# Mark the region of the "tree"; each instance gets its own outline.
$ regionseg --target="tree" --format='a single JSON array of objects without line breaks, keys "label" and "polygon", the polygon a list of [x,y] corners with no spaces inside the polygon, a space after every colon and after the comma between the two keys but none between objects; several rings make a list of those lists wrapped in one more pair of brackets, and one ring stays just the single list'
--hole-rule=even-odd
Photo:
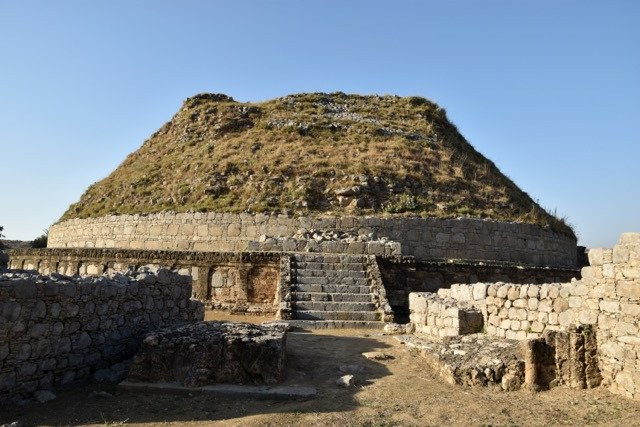
[{"label": "tree", "polygon": [[44,230],[42,235],[41,235],[33,240],[31,244],[32,248],[45,248],[47,247],[48,235],[48,230]]}]

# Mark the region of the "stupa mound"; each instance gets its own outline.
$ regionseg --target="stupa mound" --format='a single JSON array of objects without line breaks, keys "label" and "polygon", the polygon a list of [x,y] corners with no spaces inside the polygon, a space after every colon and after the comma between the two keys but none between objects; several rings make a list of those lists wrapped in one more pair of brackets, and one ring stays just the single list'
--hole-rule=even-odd
[{"label": "stupa mound", "polygon": [[106,178],[92,185],[61,219],[98,217],[113,214],[144,214],[172,211],[248,213],[274,212],[292,215],[344,215],[409,216],[451,218],[463,216],[535,224],[572,236],[571,229],[546,212],[468,143],[447,118],[444,109],[421,97],[371,96],[314,93],[289,96],[259,103],[240,103],[222,94],[200,94],[188,99],[174,117],[147,140]]}]

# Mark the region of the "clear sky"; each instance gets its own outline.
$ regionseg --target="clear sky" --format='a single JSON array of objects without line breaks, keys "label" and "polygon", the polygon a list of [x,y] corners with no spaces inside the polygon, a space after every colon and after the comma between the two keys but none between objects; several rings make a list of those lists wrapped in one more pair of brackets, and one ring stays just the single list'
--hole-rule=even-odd
[{"label": "clear sky", "polygon": [[185,98],[200,92],[222,92],[240,101],[256,101],[298,92],[333,91],[426,96],[442,105],[467,139],[543,206],[565,216],[575,227],[582,245],[612,246],[621,232],[640,230],[640,1],[506,1],[348,1],[265,1],[64,1],[0,0],[0,223],[9,239],[31,239],[42,233],[93,182],[103,178],[176,112]]}]

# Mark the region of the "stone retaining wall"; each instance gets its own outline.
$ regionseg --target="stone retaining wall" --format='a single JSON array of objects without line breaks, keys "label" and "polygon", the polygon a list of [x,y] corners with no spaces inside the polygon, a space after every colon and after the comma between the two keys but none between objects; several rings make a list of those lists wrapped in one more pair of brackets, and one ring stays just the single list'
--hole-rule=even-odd
[{"label": "stone retaining wall", "polygon": [[189,277],[178,275],[162,269],[157,275],[142,273],[133,278],[121,275],[112,280],[106,277],[70,278],[58,275],[44,276],[23,272],[0,273],[0,402],[27,396],[38,390],[48,389],[90,377],[96,371],[130,358],[138,351],[143,334],[164,326],[186,323],[204,319],[203,305],[191,299],[191,282]]},{"label": "stone retaining wall", "polygon": [[[163,213],[145,216],[129,215],[67,220],[50,227],[48,245],[53,248],[82,247],[170,250],[219,251],[250,251],[261,250],[284,251],[302,251],[331,252],[378,255],[410,255],[423,260],[446,259],[487,260],[519,263],[528,265],[576,267],[576,238],[555,233],[530,224],[508,223],[475,219],[395,218],[363,217],[289,217],[284,215],[208,213]],[[378,241],[339,241],[319,242],[292,239],[299,230],[332,230],[369,235],[374,239],[386,238],[389,244],[382,244]]]},{"label": "stone retaining wall", "polygon": [[[640,264],[640,233],[624,233],[613,249],[593,249],[589,251],[590,266],[582,268],[582,279],[564,283],[535,284],[485,283],[452,285],[450,289],[440,289],[437,293],[438,297],[458,301],[461,307],[473,306],[483,313],[486,334],[518,340],[535,339],[550,331],[567,331],[577,326],[589,328],[595,333],[598,349],[599,368],[602,372],[603,384],[610,386],[614,392],[635,398],[640,398]],[[420,303],[410,307],[413,319],[421,319],[424,308]]]}]

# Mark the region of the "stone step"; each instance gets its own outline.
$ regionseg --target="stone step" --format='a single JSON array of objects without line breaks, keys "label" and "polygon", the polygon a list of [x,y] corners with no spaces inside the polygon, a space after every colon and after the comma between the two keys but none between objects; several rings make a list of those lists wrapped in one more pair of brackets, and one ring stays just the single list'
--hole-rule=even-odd
[{"label": "stone step", "polygon": [[329,311],[307,310],[298,310],[293,312],[294,319],[303,320],[346,320],[369,321],[375,321],[379,320],[380,313],[369,311]]},{"label": "stone step", "polygon": [[367,267],[362,263],[332,263],[310,262],[294,262],[292,264],[293,268],[298,269],[308,269],[329,271],[334,270],[341,270],[364,271]]},{"label": "stone step", "polygon": [[325,293],[338,293],[361,294],[370,294],[371,290],[370,286],[335,284],[301,284],[300,283],[293,285],[295,286],[294,291],[302,292]]},{"label": "stone step", "polygon": [[292,299],[296,301],[323,301],[346,302],[371,302],[372,296],[371,294],[337,293],[309,292],[292,292]]},{"label": "stone step", "polygon": [[368,286],[369,284],[366,278],[358,278],[346,277],[342,278],[334,277],[294,277],[292,281],[297,284],[310,285],[345,285]]},{"label": "stone step", "polygon": [[358,329],[382,329],[386,323],[379,321],[364,321],[342,320],[303,320],[296,319],[292,320],[281,321],[288,323],[292,328],[309,329],[351,329],[349,328]]},{"label": "stone step", "polygon": [[356,312],[365,311],[372,311],[376,309],[372,302],[338,302],[316,301],[295,301],[291,303],[293,309],[297,311],[303,311],[307,310],[314,311],[326,311],[330,312],[333,311],[337,312],[344,311],[352,311]]},{"label": "stone step", "polygon": [[344,277],[361,278],[366,278],[366,272],[363,270],[327,270],[305,269],[296,269],[295,272],[296,277],[326,277],[331,278],[336,277],[340,278]]}]

